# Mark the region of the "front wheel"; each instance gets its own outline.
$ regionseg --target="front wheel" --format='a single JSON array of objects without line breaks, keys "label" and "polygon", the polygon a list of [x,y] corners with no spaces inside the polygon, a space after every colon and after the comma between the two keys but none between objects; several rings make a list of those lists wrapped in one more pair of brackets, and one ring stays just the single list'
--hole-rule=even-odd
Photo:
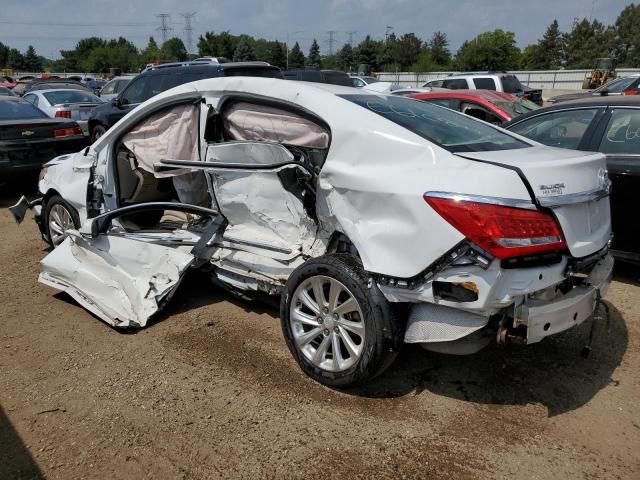
[{"label": "front wheel", "polygon": [[80,224],[79,216],[73,207],[72,207],[58,195],[53,195],[46,203],[44,211],[44,218],[48,240],[51,246],[55,248],[64,240],[66,231],[72,229],[78,229]]},{"label": "front wheel", "polygon": [[366,273],[355,256],[347,254],[331,254],[308,261],[293,272],[287,282],[281,298],[281,325],[288,348],[304,372],[318,382],[334,387],[348,387],[372,379],[390,365],[397,354],[398,339],[390,305]]}]

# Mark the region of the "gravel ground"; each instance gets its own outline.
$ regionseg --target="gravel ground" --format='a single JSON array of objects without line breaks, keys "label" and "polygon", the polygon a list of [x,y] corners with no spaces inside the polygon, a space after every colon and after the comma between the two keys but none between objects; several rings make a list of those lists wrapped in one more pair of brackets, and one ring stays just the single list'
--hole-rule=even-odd
[{"label": "gravel ground", "polygon": [[131,335],[112,330],[65,296],[37,283],[38,262],[47,252],[32,220],[15,226],[6,209],[23,186],[0,187],[0,479],[46,478],[57,479],[106,478],[311,478],[586,479],[640,479],[640,269],[617,267],[616,278],[606,298],[611,310],[610,324],[597,322],[592,356],[580,357],[592,321],[531,347],[510,349],[491,347],[470,357],[452,357],[408,347],[389,371],[367,387],[344,392],[324,388],[303,376],[288,352],[280,333],[277,311],[271,304],[242,302],[211,286],[205,277],[196,273],[187,278],[167,309],[149,328]]}]

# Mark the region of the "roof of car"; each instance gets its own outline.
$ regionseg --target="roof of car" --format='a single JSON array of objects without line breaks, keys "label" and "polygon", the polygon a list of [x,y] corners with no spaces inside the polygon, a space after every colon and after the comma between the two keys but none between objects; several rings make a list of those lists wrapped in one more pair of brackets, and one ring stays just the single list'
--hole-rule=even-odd
[{"label": "roof of car", "polygon": [[460,99],[479,98],[491,102],[515,101],[516,97],[510,94],[491,90],[477,90],[457,89],[455,90],[430,92],[410,94],[410,97],[420,99],[425,98],[447,98]]},{"label": "roof of car", "polygon": [[159,74],[169,69],[177,69],[186,68],[193,69],[197,68],[204,69],[226,70],[230,69],[239,68],[256,67],[273,69],[277,69],[279,68],[266,62],[239,62],[219,63],[208,61],[187,61],[185,62],[177,62],[161,64],[146,68],[141,74],[147,75],[152,74]]},{"label": "roof of car", "polygon": [[604,107],[611,106],[626,107],[624,106],[640,107],[640,96],[627,96],[622,95],[618,96],[600,96],[583,98],[579,99],[556,103],[549,106],[534,110],[518,117],[507,124],[517,123],[531,116],[536,116],[547,112],[558,111],[582,107]]},{"label": "roof of car", "polygon": [[79,92],[85,94],[89,94],[93,95],[94,94],[90,91],[86,91],[78,89],[62,88],[53,88],[55,89],[37,90],[32,90],[26,93],[25,95],[32,94],[41,94],[41,95],[58,92]]}]

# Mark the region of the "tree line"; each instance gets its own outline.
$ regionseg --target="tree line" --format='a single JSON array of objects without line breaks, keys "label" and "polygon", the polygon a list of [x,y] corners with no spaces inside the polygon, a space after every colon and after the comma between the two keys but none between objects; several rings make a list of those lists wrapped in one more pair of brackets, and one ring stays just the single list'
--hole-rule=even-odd
[{"label": "tree line", "polygon": [[[315,38],[306,56],[296,41],[292,46],[279,41],[253,37],[245,34],[234,35],[227,31],[217,32],[209,31],[199,37],[197,44],[198,56],[224,57],[234,61],[247,61],[262,60],[283,68],[321,68],[357,71],[360,65],[367,65],[372,71],[412,71],[417,72],[455,70],[459,71],[528,69],[539,70],[563,68],[572,69],[591,68],[599,57],[613,57],[619,67],[640,67],[640,6],[632,3],[623,9],[613,25],[606,26],[598,20],[576,20],[569,32],[562,32],[556,19],[549,25],[541,39],[521,51],[516,44],[515,33],[499,29],[483,33],[463,43],[454,55],[451,51],[446,33],[437,31],[426,40],[413,33],[398,35],[391,31],[384,40],[377,40],[368,35],[355,46],[347,43],[333,55],[321,55],[318,43]],[[37,55],[32,45],[23,53],[0,43],[0,67],[32,71],[65,71],[106,73],[111,68],[119,68],[124,72],[137,72],[149,62],[163,60],[184,61],[194,57],[188,53],[181,39],[173,37],[160,46],[151,36],[146,47],[140,50],[133,43],[122,37],[110,40],[92,37],[80,40],[74,49],[61,51],[61,59],[53,61]]]}]

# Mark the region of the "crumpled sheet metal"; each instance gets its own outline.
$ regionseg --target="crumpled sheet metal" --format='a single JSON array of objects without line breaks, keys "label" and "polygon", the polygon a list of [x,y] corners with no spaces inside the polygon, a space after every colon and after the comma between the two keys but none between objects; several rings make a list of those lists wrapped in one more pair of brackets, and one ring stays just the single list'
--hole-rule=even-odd
[{"label": "crumpled sheet metal", "polygon": [[81,238],[77,232],[72,232],[72,236],[68,238],[41,261],[42,272],[38,280],[44,284],[65,292],[75,299],[79,304],[110,325],[119,328],[143,328],[151,316],[159,310],[162,303],[177,288],[184,272],[194,260],[193,256],[180,250],[147,243],[137,242],[114,236],[103,236],[87,239]]}]

